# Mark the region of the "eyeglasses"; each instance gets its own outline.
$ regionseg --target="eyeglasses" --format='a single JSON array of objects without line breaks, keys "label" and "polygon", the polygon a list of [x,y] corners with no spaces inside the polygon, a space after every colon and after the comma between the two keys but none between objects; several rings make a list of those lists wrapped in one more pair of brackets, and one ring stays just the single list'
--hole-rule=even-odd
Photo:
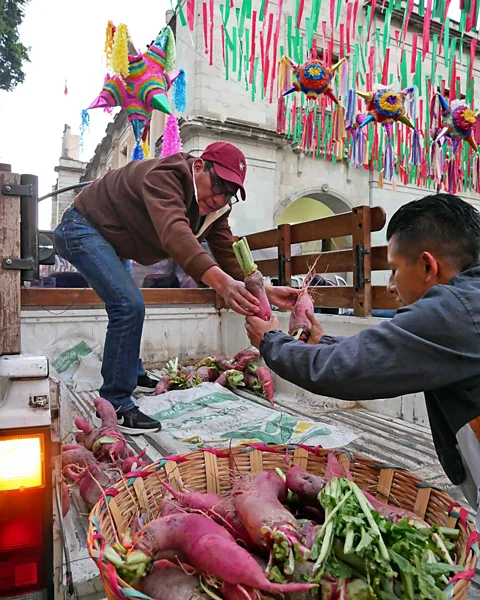
[{"label": "eyeglasses", "polygon": [[218,177],[211,167],[207,167],[212,181],[212,187],[211,187],[213,195],[225,195],[225,197],[229,206],[232,206],[240,201],[238,197],[237,198],[238,188],[235,192],[229,191],[224,181],[218,178]]}]

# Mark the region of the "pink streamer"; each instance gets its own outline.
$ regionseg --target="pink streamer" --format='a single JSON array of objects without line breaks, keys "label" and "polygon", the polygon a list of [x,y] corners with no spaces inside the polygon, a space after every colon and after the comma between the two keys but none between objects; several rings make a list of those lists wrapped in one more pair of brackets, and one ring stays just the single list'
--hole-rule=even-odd
[{"label": "pink streamer", "polygon": [[210,61],[209,63],[211,67],[213,64],[213,56],[214,34],[214,0],[210,0]]},{"label": "pink streamer", "polygon": [[423,32],[422,57],[423,60],[425,60],[425,55],[429,52],[430,44],[430,28],[432,12],[432,0],[427,0],[426,12],[424,21]]}]

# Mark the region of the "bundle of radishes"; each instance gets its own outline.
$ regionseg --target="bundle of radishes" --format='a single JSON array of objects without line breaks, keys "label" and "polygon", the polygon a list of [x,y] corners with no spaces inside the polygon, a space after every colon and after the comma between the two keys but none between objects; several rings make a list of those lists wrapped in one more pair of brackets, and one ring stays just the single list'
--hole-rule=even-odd
[{"label": "bundle of radishes", "polygon": [[239,477],[228,494],[178,492],[162,479],[163,495],[156,498],[157,518],[146,523],[137,514],[124,537],[103,552],[103,560],[109,562],[109,577],[117,576],[151,598],[158,600],[257,600],[268,598],[298,600],[317,598],[324,600],[366,600],[376,598],[391,600],[423,598],[447,600],[443,590],[448,583],[450,574],[460,570],[454,563],[458,530],[430,526],[413,514],[379,502],[355,484],[347,468],[344,472],[331,452],[325,477],[316,476],[297,466],[291,467],[285,475],[278,469]]},{"label": "bundle of radishes", "polygon": [[95,408],[102,421],[102,427],[94,428],[84,419],[80,417],[76,419],[75,423],[79,430],[75,434],[76,444],[62,445],[62,505],[63,517],[67,514],[70,507],[70,492],[72,487],[77,486],[81,497],[90,510],[100,498],[103,490],[112,486],[120,480],[121,476],[147,464],[142,458],[146,451],[143,451],[137,456],[129,449],[123,436],[117,429],[117,415],[111,403],[101,398],[97,398],[94,402]]},{"label": "bundle of radishes", "polygon": [[249,348],[237,353],[231,360],[225,356],[211,356],[205,358],[193,366],[180,366],[178,359],[168,361],[165,368],[165,372],[156,388],[155,393],[159,395],[173,389],[187,389],[205,382],[213,382],[233,390],[239,387],[243,387],[268,400],[273,406],[274,386],[272,376],[268,368],[260,364],[261,358],[259,352],[254,348]]},{"label": "bundle of radishes", "polygon": [[[240,266],[244,274],[244,282],[247,289],[259,302],[259,309],[255,316],[265,321],[269,321],[272,314],[271,307],[265,289],[263,276],[254,261],[246,238],[243,238],[233,244],[233,249]],[[307,342],[310,336],[311,328],[311,324],[306,312],[314,313],[314,304],[313,299],[309,293],[309,286],[314,274],[315,264],[305,279],[304,287],[299,293],[294,307],[291,312],[288,331],[291,336],[298,340]]]}]

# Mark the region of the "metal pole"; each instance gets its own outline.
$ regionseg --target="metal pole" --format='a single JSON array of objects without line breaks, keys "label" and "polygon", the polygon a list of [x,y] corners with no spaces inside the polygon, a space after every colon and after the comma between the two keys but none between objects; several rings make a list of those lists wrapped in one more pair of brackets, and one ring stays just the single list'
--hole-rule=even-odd
[{"label": "metal pole", "polygon": [[31,281],[39,278],[38,245],[38,177],[34,175],[22,174],[20,181],[21,185],[28,185],[31,189],[31,196],[21,196],[21,205],[20,209],[21,215],[21,259],[32,259],[34,262],[34,268],[22,271],[22,281]]},{"label": "metal pole", "polygon": [[86,182],[82,182],[75,184],[56,190],[53,191],[39,198],[38,197],[38,202],[42,201],[49,198],[60,194],[64,192],[79,188],[82,188],[91,184],[92,182],[93,181],[88,181]]}]

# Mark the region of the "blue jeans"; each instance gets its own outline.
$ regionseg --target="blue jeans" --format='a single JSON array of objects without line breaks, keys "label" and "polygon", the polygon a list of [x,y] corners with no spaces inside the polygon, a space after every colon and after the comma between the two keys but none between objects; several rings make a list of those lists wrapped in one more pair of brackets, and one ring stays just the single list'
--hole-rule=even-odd
[{"label": "blue jeans", "polygon": [[123,412],[135,406],[131,396],[137,384],[138,376],[145,373],[139,354],[145,311],[143,297],[132,276],[131,262],[118,256],[114,247],[97,231],[93,225],[72,207],[65,211],[61,222],[54,231],[54,238],[58,254],[72,264],[83,276],[103,301],[108,315],[108,325],[103,354],[102,370],[103,384],[100,390],[100,396],[111,402],[118,412]]}]

